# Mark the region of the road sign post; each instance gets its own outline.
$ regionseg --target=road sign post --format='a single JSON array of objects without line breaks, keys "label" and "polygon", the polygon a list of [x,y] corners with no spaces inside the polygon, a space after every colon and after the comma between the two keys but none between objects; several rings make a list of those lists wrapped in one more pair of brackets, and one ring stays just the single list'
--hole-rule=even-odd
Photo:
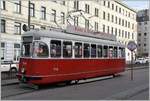
[{"label": "road sign post", "polygon": [[133,41],[129,41],[128,46],[127,44],[127,48],[131,51],[131,80],[133,80],[133,52],[137,47],[136,43]]}]

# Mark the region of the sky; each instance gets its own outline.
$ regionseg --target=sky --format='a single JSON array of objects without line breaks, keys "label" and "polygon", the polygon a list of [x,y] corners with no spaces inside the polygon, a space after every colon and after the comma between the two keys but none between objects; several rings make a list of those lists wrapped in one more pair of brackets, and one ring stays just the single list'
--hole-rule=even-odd
[{"label": "sky", "polygon": [[148,9],[149,7],[149,0],[122,0],[123,2],[124,3],[130,7],[136,10]]}]

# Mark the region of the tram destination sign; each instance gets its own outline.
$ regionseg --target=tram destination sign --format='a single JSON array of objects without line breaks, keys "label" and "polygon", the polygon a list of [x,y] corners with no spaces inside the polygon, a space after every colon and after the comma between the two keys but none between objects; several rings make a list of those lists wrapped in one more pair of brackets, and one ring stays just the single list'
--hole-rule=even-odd
[{"label": "tram destination sign", "polygon": [[130,51],[134,51],[137,47],[137,44],[133,41],[129,41],[127,45],[127,47]]}]

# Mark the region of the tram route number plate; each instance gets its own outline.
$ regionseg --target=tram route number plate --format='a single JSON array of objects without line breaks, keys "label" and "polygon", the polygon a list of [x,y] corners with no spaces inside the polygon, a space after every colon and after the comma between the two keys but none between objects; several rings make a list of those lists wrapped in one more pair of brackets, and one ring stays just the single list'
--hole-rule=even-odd
[{"label": "tram route number plate", "polygon": [[133,41],[129,41],[127,45],[127,47],[130,51],[134,51],[137,47],[137,44]]}]

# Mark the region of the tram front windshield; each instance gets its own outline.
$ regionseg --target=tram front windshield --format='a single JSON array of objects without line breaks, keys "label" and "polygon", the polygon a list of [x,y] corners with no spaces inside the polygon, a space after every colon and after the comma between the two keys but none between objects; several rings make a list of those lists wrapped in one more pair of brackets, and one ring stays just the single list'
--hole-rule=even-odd
[{"label": "tram front windshield", "polygon": [[22,48],[21,51],[22,49],[21,53],[23,57],[30,57],[31,56],[31,52],[32,44],[31,42],[23,42],[22,44]]}]

